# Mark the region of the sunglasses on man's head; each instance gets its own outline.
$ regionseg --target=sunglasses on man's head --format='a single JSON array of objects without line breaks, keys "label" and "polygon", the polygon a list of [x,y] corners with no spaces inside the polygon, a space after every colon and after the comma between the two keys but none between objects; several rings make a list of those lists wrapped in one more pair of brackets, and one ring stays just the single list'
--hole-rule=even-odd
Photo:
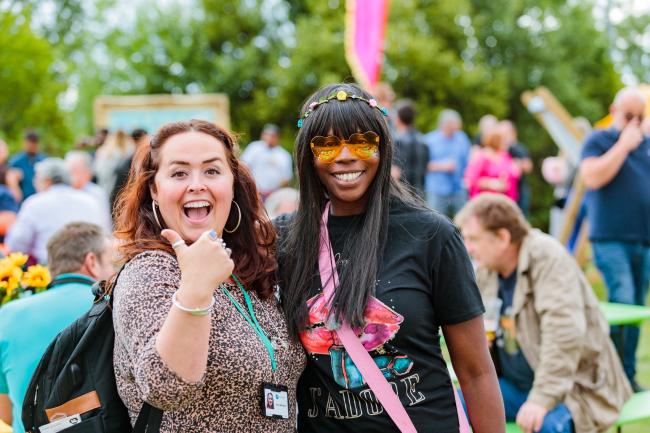
[{"label": "sunglasses on man's head", "polygon": [[369,130],[368,132],[352,134],[347,140],[343,140],[336,136],[316,136],[311,140],[310,145],[312,152],[317,159],[324,163],[332,163],[342,151],[343,147],[347,146],[350,151],[357,157],[363,160],[368,159],[377,153],[379,148],[379,135]]},{"label": "sunglasses on man's head", "polygon": [[636,115],[632,113],[625,113],[624,116],[624,120],[625,118],[626,122],[629,122],[636,118],[638,119],[639,123],[643,122],[644,118],[644,116],[645,115],[641,114]]}]

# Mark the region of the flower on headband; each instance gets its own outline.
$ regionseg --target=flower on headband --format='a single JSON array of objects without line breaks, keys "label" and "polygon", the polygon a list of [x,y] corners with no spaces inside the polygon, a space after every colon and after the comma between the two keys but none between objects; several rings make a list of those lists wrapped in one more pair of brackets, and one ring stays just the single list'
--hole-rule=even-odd
[{"label": "flower on headband", "polygon": [[302,127],[305,119],[309,117],[311,113],[321,105],[329,102],[334,99],[343,102],[349,99],[356,100],[360,100],[366,102],[370,107],[379,109],[384,116],[388,116],[388,111],[385,107],[380,107],[374,98],[366,99],[362,96],[354,94],[349,94],[344,90],[340,90],[327,96],[322,96],[316,101],[311,102],[308,109],[297,122],[298,129]]}]

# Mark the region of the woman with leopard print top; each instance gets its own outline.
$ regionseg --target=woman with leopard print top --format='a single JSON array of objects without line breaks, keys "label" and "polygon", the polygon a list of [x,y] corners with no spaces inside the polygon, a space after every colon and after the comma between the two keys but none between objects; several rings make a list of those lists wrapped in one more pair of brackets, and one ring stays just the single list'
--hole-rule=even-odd
[{"label": "woman with leopard print top", "polygon": [[[164,125],[153,138],[150,146],[138,151],[127,187],[119,199],[116,234],[122,240],[121,251],[125,265],[115,285],[113,314],[115,331],[114,368],[118,390],[134,423],[144,402],[163,411],[160,432],[291,432],[295,430],[296,384],[306,362],[303,349],[289,338],[284,319],[274,295],[274,231],[264,216],[251,175],[233,155],[234,140],[228,132],[208,122],[194,120]],[[263,405],[270,391],[276,399],[272,407],[285,409],[263,415]]]}]

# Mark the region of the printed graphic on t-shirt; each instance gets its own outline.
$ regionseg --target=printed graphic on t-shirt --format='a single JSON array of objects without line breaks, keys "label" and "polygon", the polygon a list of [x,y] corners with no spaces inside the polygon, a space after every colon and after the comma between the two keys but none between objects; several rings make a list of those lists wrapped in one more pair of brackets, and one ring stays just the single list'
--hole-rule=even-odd
[{"label": "printed graphic on t-shirt", "polygon": [[[328,322],[330,310],[324,294],[320,293],[307,301],[309,312],[309,325],[300,335],[301,343],[310,354],[330,355],[332,372],[336,383],[345,389],[356,389],[364,386],[366,382],[344,348],[336,333],[331,330],[337,326]],[[353,328],[354,332],[360,339],[364,347],[369,351],[375,362],[387,380],[408,374],[413,365],[412,360],[401,354],[389,343],[396,335],[404,318],[399,314],[374,297],[370,297],[364,316],[365,324],[363,328]]]}]

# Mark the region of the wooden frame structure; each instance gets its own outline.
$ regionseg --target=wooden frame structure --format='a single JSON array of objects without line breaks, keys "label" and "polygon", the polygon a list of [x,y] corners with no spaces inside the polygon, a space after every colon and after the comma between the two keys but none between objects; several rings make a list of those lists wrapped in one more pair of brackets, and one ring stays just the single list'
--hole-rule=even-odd
[{"label": "wooden frame structure", "polygon": [[[582,143],[585,139],[584,134],[576,125],[573,118],[563,106],[546,87],[540,87],[532,91],[527,91],[523,93],[521,98],[523,103],[526,107],[545,128],[573,166],[577,168],[580,164],[580,154]],[[587,260],[587,247],[586,224],[576,228],[576,221],[586,189],[578,171],[573,182],[571,195],[564,208],[562,227],[558,237],[559,241],[566,245],[574,231],[579,229],[579,235],[575,250],[575,255],[578,262],[582,264]]]},{"label": "wooden frame structure", "polygon": [[193,118],[207,120],[226,128],[230,128],[229,99],[225,94],[175,95],[166,95],[159,95],[98,96],[95,100],[93,108],[94,114],[94,127],[99,128],[106,128],[110,130],[121,129],[128,131],[138,128],[143,128],[153,133],[163,124],[171,121],[186,120]]}]

